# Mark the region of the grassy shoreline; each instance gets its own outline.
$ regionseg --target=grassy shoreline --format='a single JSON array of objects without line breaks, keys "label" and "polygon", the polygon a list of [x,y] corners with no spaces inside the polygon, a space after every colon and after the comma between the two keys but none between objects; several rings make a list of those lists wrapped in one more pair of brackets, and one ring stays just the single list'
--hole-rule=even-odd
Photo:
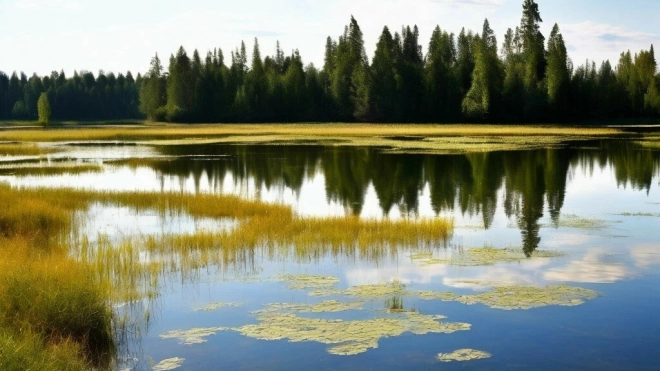
[{"label": "grassy shoreline", "polygon": [[151,123],[142,125],[112,126],[85,126],[49,128],[31,128],[0,131],[0,142],[130,142],[152,145],[181,145],[225,143],[236,144],[313,145],[338,146],[365,146],[382,147],[394,152],[453,153],[484,152],[500,150],[523,150],[561,146],[565,142],[623,138],[642,138],[641,134],[627,131],[620,128],[594,127],[485,125],[459,124],[446,125],[418,124],[354,124],[338,123],[316,124],[194,124],[190,125]]}]

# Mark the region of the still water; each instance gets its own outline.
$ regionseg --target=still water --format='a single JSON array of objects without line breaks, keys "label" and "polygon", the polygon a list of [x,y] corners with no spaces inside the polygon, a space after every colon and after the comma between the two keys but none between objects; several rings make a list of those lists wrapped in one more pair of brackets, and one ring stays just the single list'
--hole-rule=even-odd
[{"label": "still water", "polygon": [[[458,155],[399,154],[376,148],[244,145],[132,146],[57,144],[64,152],[41,159],[24,159],[33,166],[49,166],[55,163],[90,163],[102,165],[102,171],[74,175],[1,177],[12,185],[62,187],[129,191],[138,190],[228,194],[290,205],[301,215],[317,216],[358,215],[363,218],[453,218],[456,227],[450,240],[432,245],[390,250],[387,254],[359,254],[346,250],[306,256],[304,252],[274,255],[260,250],[228,264],[168,275],[160,281],[157,298],[118,306],[116,310],[149,317],[125,342],[117,369],[148,370],[168,358],[182,370],[231,369],[258,370],[361,369],[660,369],[660,188],[660,153],[628,142],[608,141],[569,145],[565,148]],[[234,228],[233,221],[194,218],[184,215],[137,213],[129,208],[94,206],[81,219],[81,233],[115,238]],[[425,300],[421,292],[450,292],[457,296],[486,294],[498,287],[542,287],[560,285],[594,290],[599,295],[558,305],[540,305],[525,309],[503,308],[478,301],[472,305],[460,300]],[[459,362],[441,362],[437,355],[461,349],[472,349],[490,353],[489,358]],[[508,258],[491,261],[465,261],[466,250],[486,247],[506,250]],[[382,295],[355,296],[351,288],[378,284],[393,289]],[[450,324],[452,331],[420,331],[415,321],[430,320]],[[331,300],[349,305],[340,311],[312,310],[313,305]],[[385,325],[380,320],[395,320],[399,330],[376,332],[366,341],[362,335]],[[296,277],[323,276],[332,282],[300,285]],[[267,310],[293,316],[295,323],[271,321]],[[255,336],[245,326],[254,324],[277,334]],[[205,328],[195,339],[171,332]],[[363,346],[346,351],[340,346],[357,343]],[[354,330],[358,340],[341,337]],[[323,297],[313,294],[319,288],[327,290]]]}]

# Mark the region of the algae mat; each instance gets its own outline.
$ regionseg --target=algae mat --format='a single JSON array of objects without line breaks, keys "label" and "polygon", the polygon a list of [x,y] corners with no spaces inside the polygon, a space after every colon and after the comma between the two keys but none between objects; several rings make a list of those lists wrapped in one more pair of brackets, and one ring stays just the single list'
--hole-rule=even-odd
[{"label": "algae mat", "polygon": [[395,337],[407,332],[420,335],[431,333],[450,333],[469,330],[472,325],[464,323],[440,322],[446,317],[437,315],[428,315],[408,312],[383,318],[350,321],[307,318],[288,313],[267,313],[259,316],[259,323],[240,327],[233,329],[248,337],[265,340],[279,340],[286,339],[293,342],[313,341],[330,345],[328,352],[335,355],[353,355],[365,352],[369,349],[377,348],[379,339],[386,337]]}]

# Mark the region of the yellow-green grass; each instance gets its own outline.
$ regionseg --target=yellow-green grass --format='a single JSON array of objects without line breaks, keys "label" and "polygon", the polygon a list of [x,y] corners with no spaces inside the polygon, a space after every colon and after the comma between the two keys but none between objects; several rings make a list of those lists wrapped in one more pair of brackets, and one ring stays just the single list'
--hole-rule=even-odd
[{"label": "yellow-green grass", "polygon": [[0,156],[38,156],[58,152],[58,150],[54,148],[50,148],[42,147],[36,145],[32,143],[0,143]]},{"label": "yellow-green grass", "polygon": [[44,142],[61,141],[137,141],[163,145],[175,144],[226,143],[277,144],[306,144],[372,146],[379,146],[407,152],[464,152],[537,148],[556,145],[568,140],[603,138],[626,135],[623,131],[611,128],[587,128],[552,126],[463,125],[429,125],[411,124],[395,125],[373,124],[329,124],[227,124],[205,125],[166,125],[157,127],[144,125],[120,127],[71,128],[55,130],[29,129],[0,132],[0,140]]},{"label": "yellow-green grass", "polygon": [[0,168],[0,175],[10,175],[23,177],[24,176],[42,176],[67,175],[77,175],[86,173],[101,172],[103,167],[97,164],[84,164],[80,165],[47,166],[28,166],[12,167]]},{"label": "yellow-green grass", "polygon": [[93,365],[86,361],[82,355],[82,350],[79,344],[73,341],[66,340],[55,343],[46,341],[42,335],[31,333],[27,330],[18,335],[3,328],[0,331],[0,369],[6,371],[29,371],[58,370],[77,371],[81,370],[92,369]]}]

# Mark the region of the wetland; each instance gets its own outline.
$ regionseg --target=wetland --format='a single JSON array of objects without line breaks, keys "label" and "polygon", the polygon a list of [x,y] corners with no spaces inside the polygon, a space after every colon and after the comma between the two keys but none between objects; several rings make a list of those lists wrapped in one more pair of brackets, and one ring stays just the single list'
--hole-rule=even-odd
[{"label": "wetland", "polygon": [[0,366],[32,361],[33,368],[142,370],[251,369],[410,369],[452,368],[618,369],[653,369],[660,361],[655,349],[660,332],[657,310],[660,257],[659,209],[660,151],[652,145],[653,135],[642,138],[608,129],[587,130],[542,128],[385,126],[242,125],[222,127],[202,126],[0,131],[0,243],[0,346]]}]

